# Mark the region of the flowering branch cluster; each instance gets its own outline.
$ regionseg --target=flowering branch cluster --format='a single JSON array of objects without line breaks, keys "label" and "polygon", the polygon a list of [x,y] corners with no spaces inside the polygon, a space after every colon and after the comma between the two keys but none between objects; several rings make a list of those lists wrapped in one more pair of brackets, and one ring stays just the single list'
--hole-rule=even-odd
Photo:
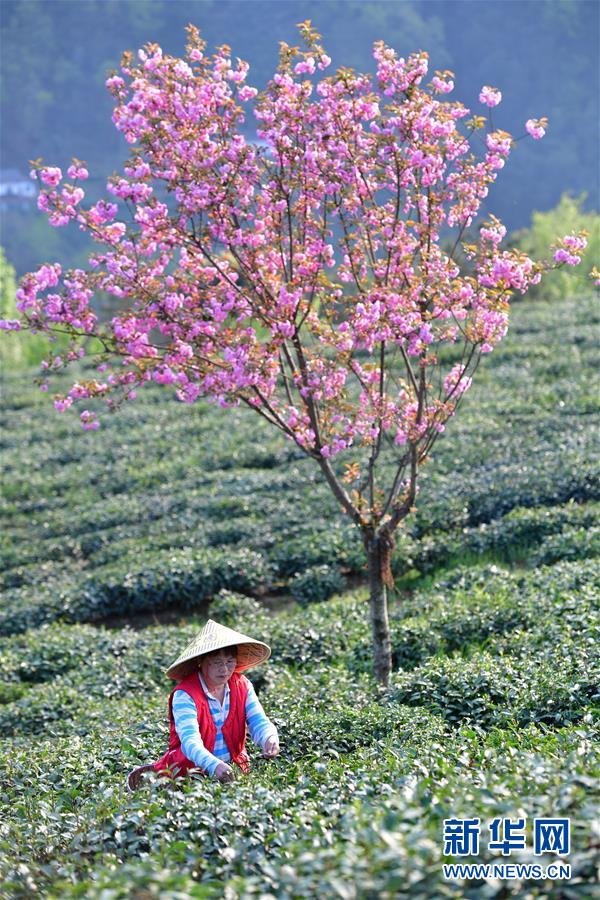
[{"label": "flowering branch cluster", "polygon": [[[282,44],[278,69],[263,93],[246,84],[249,66],[221,46],[209,57],[197,30],[190,25],[186,60],[168,57],[155,43],[123,58],[121,74],[110,76],[106,85],[116,101],[112,120],[133,148],[122,175],[108,180],[111,197],[84,208],[85,165],[75,159],[65,182],[60,168],[36,165],[32,174],[44,184],[38,203],[55,227],[74,221],[99,244],[87,271],[46,265],[22,279],[17,301],[24,320],[3,326],[66,331],[75,338],[97,337],[104,350],[100,378],[80,383],[54,401],[59,411],[98,396],[113,406],[148,381],[172,386],[179,399],[190,404],[204,396],[225,406],[246,403],[318,461],[344,509],[364,528],[386,523],[390,533],[415,502],[417,470],[468,388],[481,354],[490,352],[507,332],[510,296],[538,282],[547,268],[578,263],[584,235],[565,236],[550,263],[536,263],[516,249],[502,249],[505,227],[494,217],[480,229],[477,242],[460,244],[514,145],[510,133],[483,129],[487,120],[445,97],[453,91],[452,72],[438,72],[427,82],[428,56],[420,52],[403,59],[381,41],[374,44],[375,77],[346,69],[320,76],[332,63],[308,21],[300,26],[306,50]],[[375,463],[385,441],[397,452],[397,476],[385,492],[375,484]],[[123,310],[106,324],[99,321],[90,304],[97,291],[120,298]],[[335,476],[330,459],[353,445],[364,449],[365,466],[348,466],[345,480]],[[246,105],[253,100],[258,142],[246,137]],[[490,109],[502,100],[498,89],[485,85],[478,99]],[[546,120],[529,120],[525,128],[534,139],[543,136]],[[86,408],[80,415],[84,429],[98,427],[96,415]],[[66,358],[47,362],[52,370],[82,353],[75,347]],[[444,363],[444,348],[453,345],[453,363]]]}]

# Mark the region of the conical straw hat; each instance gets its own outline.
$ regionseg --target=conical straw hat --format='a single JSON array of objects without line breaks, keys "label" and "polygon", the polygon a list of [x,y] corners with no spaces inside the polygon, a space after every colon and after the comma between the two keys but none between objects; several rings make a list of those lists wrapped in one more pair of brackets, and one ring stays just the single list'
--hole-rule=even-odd
[{"label": "conical straw hat", "polygon": [[192,672],[198,669],[198,658],[207,653],[220,649],[233,646],[238,646],[236,672],[242,672],[252,667],[259,665],[268,659],[271,653],[269,646],[246,635],[209,619],[202,629],[165,672],[171,679],[180,680]]}]

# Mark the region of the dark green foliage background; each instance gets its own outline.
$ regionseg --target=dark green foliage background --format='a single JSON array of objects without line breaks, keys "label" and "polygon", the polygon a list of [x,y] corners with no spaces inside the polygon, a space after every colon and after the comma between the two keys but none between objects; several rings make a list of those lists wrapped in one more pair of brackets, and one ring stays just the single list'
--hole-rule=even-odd
[{"label": "dark green foliage background", "polygon": [[[363,548],[308,460],[248,412],[179,404],[158,387],[112,416],[105,414],[100,432],[82,433],[74,416],[54,414],[48,397],[31,385],[32,372],[4,374],[2,557],[0,628],[1,892],[6,897],[224,897],[590,897],[598,846],[591,830],[597,813],[599,662],[598,658],[599,530],[597,343],[599,320],[596,299],[583,297],[559,304],[516,302],[508,338],[482,365],[470,394],[424,468],[417,512],[399,533],[393,559],[396,587],[391,606],[394,671],[390,693],[379,695],[371,675]],[[167,740],[165,669],[207,615],[262,637],[273,646],[272,661],[251,674],[260,696],[281,732],[282,755],[272,764],[255,757],[252,774],[226,787],[209,781],[147,782],[134,796],[126,793],[123,779],[131,766],[160,756]],[[442,881],[442,819],[452,816],[480,817],[571,816],[570,883],[455,883]],[[523,852],[509,861],[535,861]]]},{"label": "dark green foliage background", "polygon": [[[598,67],[599,6],[592,0],[488,0],[476,4],[469,0],[368,0],[286,0],[84,0],[2,0],[0,34],[2,53],[0,98],[3,126],[0,142],[2,169],[16,169],[26,176],[29,160],[42,156],[48,164],[66,167],[73,155],[89,162],[91,177],[85,186],[92,202],[105,193],[105,178],[121,166],[129,148],[111,123],[112,101],[104,87],[107,71],[117,67],[123,50],[136,50],[149,41],[159,42],[165,51],[179,56],[184,52],[186,23],[196,23],[212,48],[227,42],[234,54],[251,62],[250,81],[262,89],[277,66],[278,42],[298,43],[297,23],[309,17],[323,35],[334,66],[352,66],[363,71],[373,71],[372,43],[383,38],[402,55],[421,49],[430,53],[431,70],[450,68],[456,75],[456,98],[478,113],[486,110],[476,100],[483,84],[498,86],[503,92],[502,105],[494,111],[494,125],[522,137],[526,118],[548,116],[551,125],[543,144],[523,139],[500,178],[501,190],[491,190],[488,209],[502,218],[509,229],[528,226],[532,209],[547,210],[555,206],[563,192],[589,192],[588,204],[598,208],[598,97],[593,76]],[[36,210],[10,203],[4,211],[1,241],[19,276],[49,260],[59,259],[66,265],[81,265],[85,257],[85,237],[75,228],[53,230]]]}]

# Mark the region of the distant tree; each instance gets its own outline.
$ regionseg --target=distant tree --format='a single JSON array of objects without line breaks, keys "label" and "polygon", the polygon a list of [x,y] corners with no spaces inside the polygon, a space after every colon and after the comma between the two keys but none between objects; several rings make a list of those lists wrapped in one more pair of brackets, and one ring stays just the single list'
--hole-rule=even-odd
[{"label": "distant tree", "polygon": [[561,300],[579,293],[589,292],[592,286],[590,276],[593,266],[600,264],[600,215],[596,212],[586,212],[583,208],[586,198],[585,193],[576,198],[564,193],[556,207],[545,212],[533,212],[531,227],[517,232],[511,237],[516,245],[527,254],[535,256],[544,252],[559,231],[585,232],[587,239],[587,248],[581,253],[582,265],[576,272],[570,272],[560,269],[549,273],[543,284],[531,288],[532,296],[539,296],[551,300]]},{"label": "distant tree", "polygon": [[[205,396],[225,407],[243,403],[286,435],[319,466],[339,504],[361,532],[368,562],[375,676],[386,686],[392,665],[386,591],[392,584],[390,556],[397,527],[416,505],[419,469],[469,386],[482,354],[490,352],[506,333],[512,291],[525,292],[549,267],[576,263],[585,240],[580,234],[564,236],[551,263],[536,263],[517,248],[501,249],[505,228],[494,217],[480,229],[477,241],[462,243],[463,271],[453,256],[511,149],[511,135],[498,130],[480,136],[487,120],[444,98],[453,89],[452,72],[437,72],[427,84],[428,55],[419,52],[403,59],[381,41],[375,43],[376,78],[343,68],[315,85],[313,76],[331,63],[309,21],[300,26],[306,50],[282,44],[278,69],[263,94],[246,85],[247,63],[233,64],[228,46],[209,57],[196,29],[190,25],[186,60],[168,56],[155,44],[147,44],[136,63],[130,53],[107,83],[116,101],[113,120],[133,149],[123,175],[110,178],[111,199],[83,209],[85,166],[75,159],[65,184],[60,168],[36,166],[45,188],[39,202],[57,228],[74,220],[100,244],[88,268],[63,273],[58,262],[25,276],[17,293],[22,319],[3,326],[69,331],[74,346],[48,367],[57,368],[85,353],[79,342],[92,334],[103,344],[98,377],[80,382],[53,401],[58,410],[104,398],[109,407],[135,398],[137,388],[151,382],[170,386],[186,404]],[[105,324],[99,322],[89,303],[99,289],[123,300],[127,307]],[[256,99],[254,112],[263,149],[245,139],[244,105]],[[479,96],[488,109],[500,103],[500,92],[486,85]],[[86,430],[99,427],[95,412],[87,407],[79,415]],[[544,135],[544,120],[529,120],[526,128],[535,139]],[[444,252],[441,244],[450,229],[455,235],[452,251]],[[389,481],[382,461],[388,456],[395,464]],[[119,220],[119,200],[126,206],[129,221]]]},{"label": "distant tree", "polygon": [[0,247],[0,313],[3,319],[17,314],[15,302],[16,288],[15,270],[6,260],[3,248]]},{"label": "distant tree", "polygon": [[[43,334],[34,337],[22,332],[15,332],[4,340],[0,349],[0,361],[3,368],[12,369],[37,365],[48,355],[50,345],[47,335]],[[16,292],[17,288],[14,269],[6,259],[4,251],[0,246],[0,320],[9,320],[18,314],[16,306]]]}]

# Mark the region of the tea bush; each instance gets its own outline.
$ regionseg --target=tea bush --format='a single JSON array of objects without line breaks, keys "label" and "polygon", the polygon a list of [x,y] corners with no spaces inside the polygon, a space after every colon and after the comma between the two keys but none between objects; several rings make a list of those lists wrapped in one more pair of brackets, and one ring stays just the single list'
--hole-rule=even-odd
[{"label": "tea bush", "polygon": [[292,596],[302,605],[325,600],[342,589],[344,585],[344,580],[338,568],[324,564],[319,566],[313,566],[298,573],[291,579],[290,588]]},{"label": "tea bush", "polygon": [[592,528],[569,528],[559,535],[553,535],[546,537],[540,546],[532,561],[535,565],[543,565],[565,559],[585,559],[593,556],[600,557],[600,527],[596,526]]},{"label": "tea bush", "polygon": [[[432,533],[413,543],[412,550],[408,541],[406,558],[397,560],[395,570],[400,575],[412,566],[425,573],[466,555],[480,555],[492,552],[500,561],[531,563],[534,567],[545,562],[543,547],[547,544],[556,548],[554,557],[546,561],[553,562],[571,555],[577,542],[571,536],[573,531],[582,536],[585,544],[579,558],[586,558],[600,555],[595,527],[600,515],[600,506],[597,502],[577,503],[571,500],[568,504],[547,507],[513,508],[507,514],[475,527],[465,527],[455,532],[441,531]],[[561,556],[561,550],[564,546],[565,557]],[[565,548],[572,545],[571,552]]]},{"label": "tea bush", "polygon": [[207,550],[203,549],[163,550],[147,555],[146,566],[141,559],[122,559],[111,565],[97,568],[91,578],[82,577],[80,581],[49,583],[16,590],[7,594],[9,602],[0,615],[1,630],[6,634],[31,626],[33,617],[36,625],[58,618],[68,621],[91,622],[108,615],[127,614],[151,610],[162,610],[174,605],[187,609],[202,608],[206,601],[222,588],[237,590],[253,590],[268,581],[268,566],[260,554],[244,548],[232,551]]}]

